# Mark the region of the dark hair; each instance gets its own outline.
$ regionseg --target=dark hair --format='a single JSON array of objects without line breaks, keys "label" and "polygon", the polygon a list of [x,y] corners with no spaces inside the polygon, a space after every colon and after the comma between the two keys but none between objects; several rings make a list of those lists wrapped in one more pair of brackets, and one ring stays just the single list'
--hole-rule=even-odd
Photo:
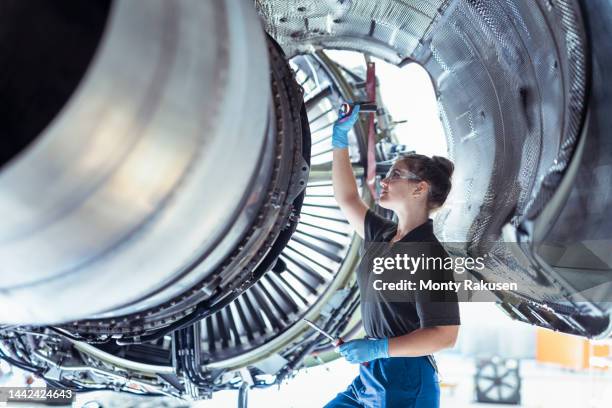
[{"label": "dark hair", "polygon": [[452,162],[444,157],[438,156],[429,157],[424,155],[413,153],[402,155],[398,160],[406,165],[410,171],[423,180],[429,183],[430,187],[429,191],[428,204],[431,209],[437,208],[443,205],[452,187],[451,178],[454,170],[454,166]]}]

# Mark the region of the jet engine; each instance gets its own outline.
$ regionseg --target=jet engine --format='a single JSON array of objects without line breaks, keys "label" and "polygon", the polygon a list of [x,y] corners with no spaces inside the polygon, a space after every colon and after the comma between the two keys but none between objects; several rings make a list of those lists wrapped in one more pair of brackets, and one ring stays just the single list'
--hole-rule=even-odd
[{"label": "jet engine", "polygon": [[[365,76],[340,65],[324,52],[329,49],[356,50],[400,66],[414,62],[426,68],[434,86],[451,159],[456,163],[451,196],[434,221],[439,241],[460,243],[452,248],[454,255],[490,255],[487,272],[473,277],[494,282],[510,279],[522,283],[520,290],[494,293],[501,308],[513,318],[568,333],[600,338],[610,336],[612,216],[612,139],[607,135],[612,73],[605,69],[612,58],[605,34],[612,21],[612,6],[600,0],[345,0],[258,0],[254,1],[128,0],[4,0],[0,6],[0,43],[5,53],[1,78],[0,227],[0,358],[44,378],[50,386],[80,390],[110,389],[140,394],[204,398],[219,390],[275,385],[300,368],[335,359],[328,342],[301,321],[311,318],[333,334],[349,338],[360,333],[359,298],[353,274],[361,242],[351,231],[334,199],[331,183],[331,130],[340,102],[365,99]],[[375,204],[363,179],[370,165],[381,175],[398,150],[392,132],[380,133],[375,146],[368,144],[365,125],[359,123],[350,135],[352,165],[366,202]],[[375,164],[366,162],[368,148],[375,153]]]}]

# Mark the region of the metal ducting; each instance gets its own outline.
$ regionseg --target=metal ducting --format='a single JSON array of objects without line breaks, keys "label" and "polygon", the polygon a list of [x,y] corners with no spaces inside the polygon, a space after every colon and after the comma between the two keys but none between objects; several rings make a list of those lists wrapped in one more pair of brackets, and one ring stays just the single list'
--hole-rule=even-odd
[{"label": "metal ducting", "polygon": [[[329,325],[337,332],[352,329],[357,323],[354,319],[357,306],[355,281],[350,277],[357,258],[360,239],[353,235],[335,202],[331,185],[331,152],[329,145],[336,107],[341,100],[355,98],[354,78],[344,78],[339,69],[324,55],[294,57],[288,64],[281,50],[268,38],[268,50],[273,113],[266,137],[276,142],[279,162],[261,168],[275,167],[277,179],[300,162],[299,175],[308,170],[310,160],[313,166],[305,191],[298,194],[307,182],[305,177],[297,179],[284,202],[291,202],[277,237],[253,228],[259,240],[268,238],[269,251],[258,266],[248,270],[245,277],[237,273],[235,266],[227,267],[227,276],[218,282],[219,291],[192,290],[197,296],[189,298],[190,293],[146,309],[139,303],[140,312],[125,308],[52,327],[26,325],[13,328],[3,352],[12,359],[24,354],[30,355],[24,363],[35,366],[52,365],[63,385],[81,390],[110,386],[121,378],[132,377],[126,391],[178,395],[189,392],[186,385],[176,389],[167,384],[167,377],[182,378],[173,363],[173,349],[191,340],[168,339],[171,329],[190,326],[189,322],[200,320],[196,332],[201,341],[202,362],[210,371],[204,385],[198,383],[193,397],[204,397],[207,391],[228,388],[243,375],[232,371],[248,365],[256,382],[261,374],[260,367],[270,366],[289,374],[288,366],[297,367],[312,350],[320,347],[321,339],[305,329],[301,321],[305,316]],[[359,161],[363,147],[363,134],[352,135],[356,176],[363,173]],[[18,339],[22,336],[32,339],[24,347],[36,346],[26,352]],[[144,304],[155,305],[156,297],[149,297]],[[280,209],[272,202],[263,208]],[[64,366],[54,360],[64,355]],[[300,148],[291,149],[296,141],[302,141]],[[245,262],[242,257],[236,255],[235,262]],[[110,365],[116,368],[113,374],[106,369]],[[250,248],[239,248],[244,254]],[[184,363],[193,367],[191,360]]]},{"label": "metal ducting", "polygon": [[[302,133],[287,107],[297,105],[281,99],[282,106],[272,105],[266,40],[252,8],[240,1],[205,4],[195,1],[176,2],[152,1],[145,5],[127,1],[113,1],[94,57],[70,98],[37,138],[3,167],[0,179],[0,272],[2,280],[0,320],[9,323],[57,323],[86,318],[112,318],[140,313],[142,318],[154,308],[168,302],[181,303],[182,310],[247,276],[265,255],[287,221],[293,202],[306,179],[308,167],[301,155]],[[59,1],[54,11],[59,14],[70,8]],[[36,13],[38,2],[33,2],[24,12]],[[64,18],[80,18],[67,12]]]}]

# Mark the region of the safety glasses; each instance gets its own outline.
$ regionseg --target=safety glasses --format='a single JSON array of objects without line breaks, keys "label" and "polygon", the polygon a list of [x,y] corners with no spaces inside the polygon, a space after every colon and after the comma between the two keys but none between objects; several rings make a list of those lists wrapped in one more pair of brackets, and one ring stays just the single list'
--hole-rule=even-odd
[{"label": "safety glasses", "polygon": [[407,180],[422,181],[422,179],[413,173],[407,170],[394,168],[391,168],[387,173],[383,180],[389,181],[402,179]]}]

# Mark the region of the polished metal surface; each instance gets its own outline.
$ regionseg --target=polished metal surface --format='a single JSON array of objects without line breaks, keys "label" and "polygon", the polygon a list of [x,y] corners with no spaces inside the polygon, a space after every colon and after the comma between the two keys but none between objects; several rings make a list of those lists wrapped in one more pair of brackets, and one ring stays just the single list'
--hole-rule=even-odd
[{"label": "polished metal surface", "polygon": [[55,323],[101,314],[147,297],[174,282],[164,297],[168,299],[210,274],[216,265],[210,265],[181,281],[182,274],[202,256],[217,250],[219,263],[245,231],[245,225],[235,226],[236,214],[247,205],[257,206],[261,191],[253,190],[250,175],[260,170],[269,113],[266,102],[270,93],[264,36],[250,6],[240,1],[214,2],[153,0],[142,3],[115,0],[99,49],[81,84],[56,119],[21,156],[4,167],[0,175],[0,292],[0,320],[4,322]]}]

